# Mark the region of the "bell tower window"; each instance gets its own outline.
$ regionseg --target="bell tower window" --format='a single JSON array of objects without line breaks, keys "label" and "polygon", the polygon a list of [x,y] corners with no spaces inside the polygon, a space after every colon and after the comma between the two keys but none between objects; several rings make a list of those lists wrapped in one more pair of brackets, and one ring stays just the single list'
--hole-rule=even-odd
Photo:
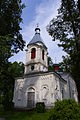
[{"label": "bell tower window", "polygon": [[34,48],[32,48],[31,53],[31,59],[34,59],[36,56],[36,49]]},{"label": "bell tower window", "polygon": [[33,71],[34,70],[34,66],[35,65],[31,66],[31,70]]},{"label": "bell tower window", "polygon": [[42,50],[42,58],[44,61],[44,50]]}]

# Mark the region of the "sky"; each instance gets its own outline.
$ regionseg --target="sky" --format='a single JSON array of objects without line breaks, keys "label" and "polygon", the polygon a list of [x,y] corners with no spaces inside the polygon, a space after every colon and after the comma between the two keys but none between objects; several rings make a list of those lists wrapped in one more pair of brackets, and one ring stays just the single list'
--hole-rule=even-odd
[{"label": "sky", "polygon": [[21,51],[17,54],[14,54],[14,56],[10,58],[11,63],[12,62],[16,61],[19,62],[24,62],[25,64],[26,60],[26,53],[25,51],[27,47],[27,45],[31,40],[33,37],[35,33],[35,29],[37,25],[37,23],[38,23],[41,30],[41,36],[44,42],[48,49],[49,56],[50,56],[53,62],[54,63],[58,63],[62,61],[62,56],[67,54],[62,51],[62,48],[58,47],[58,41],[54,42],[53,40],[52,42],[52,38],[48,33],[46,29],[46,27],[52,19],[56,17],[58,13],[57,10],[60,6],[60,0],[22,0],[23,4],[24,2],[26,6],[23,10],[22,15],[23,23],[20,24],[20,25],[22,29],[21,33],[23,36],[24,41],[25,39],[26,45],[23,51]]}]

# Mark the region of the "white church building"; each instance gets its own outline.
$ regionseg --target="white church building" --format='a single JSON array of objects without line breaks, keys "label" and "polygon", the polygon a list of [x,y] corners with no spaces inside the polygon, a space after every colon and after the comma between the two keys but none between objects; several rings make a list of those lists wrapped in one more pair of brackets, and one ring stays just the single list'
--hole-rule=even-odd
[{"label": "white church building", "polygon": [[34,36],[27,46],[26,55],[26,59],[24,75],[23,77],[20,77],[15,80],[14,93],[13,101],[14,103],[14,107],[16,108],[25,109],[34,108],[37,102],[44,102],[47,109],[48,108],[53,107],[55,101],[58,100],[68,99],[71,98],[75,100],[76,101],[78,101],[78,96],[75,82],[74,81],[70,75],[71,74],[65,73],[60,74],[58,73],[53,71],[51,72],[48,71],[48,53],[47,48],[40,35],[40,29],[38,26],[35,30],[35,34]]}]

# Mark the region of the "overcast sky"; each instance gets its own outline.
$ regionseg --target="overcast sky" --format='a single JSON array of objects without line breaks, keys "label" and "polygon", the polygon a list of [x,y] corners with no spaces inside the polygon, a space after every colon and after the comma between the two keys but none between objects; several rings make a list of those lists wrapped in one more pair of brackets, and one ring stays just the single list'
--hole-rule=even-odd
[{"label": "overcast sky", "polygon": [[[56,17],[57,13],[57,9],[59,8],[60,4],[60,0],[23,0],[23,4],[24,2],[26,6],[26,8],[24,8],[22,15],[23,23],[21,25],[22,30],[21,32],[23,36],[23,38],[26,42],[26,46],[27,45],[34,35],[35,33],[35,31],[34,31],[36,27],[37,23],[39,23],[39,26],[41,30],[41,36],[48,49],[49,56],[51,57],[54,63],[55,63],[56,60],[56,64],[57,63],[62,61],[62,55],[66,55],[65,54],[62,50],[62,49],[57,46],[57,42],[53,42],[51,36],[50,37],[47,31],[46,32],[46,27],[49,23],[52,18]],[[26,55],[25,51],[26,47],[25,47],[24,51],[21,51],[17,54],[16,54],[11,58],[10,59],[11,62],[17,61],[20,62],[20,61],[25,63],[26,59]]]}]

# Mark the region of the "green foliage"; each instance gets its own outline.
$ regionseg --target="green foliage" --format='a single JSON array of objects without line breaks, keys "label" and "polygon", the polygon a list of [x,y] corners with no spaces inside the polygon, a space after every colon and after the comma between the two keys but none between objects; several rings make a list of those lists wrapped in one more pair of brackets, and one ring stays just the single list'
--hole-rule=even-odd
[{"label": "green foliage", "polygon": [[21,111],[23,112],[19,111],[7,111],[1,112],[0,110],[0,117],[6,118],[8,120],[47,120],[49,115],[49,112],[42,113],[38,113],[34,111]]},{"label": "green foliage", "polygon": [[61,0],[61,4],[59,10],[58,8],[58,13],[57,17],[52,19],[50,23],[47,27],[47,30],[52,37],[54,41],[57,40],[59,40],[60,41],[59,46],[63,48],[63,50],[69,55],[63,59],[63,64],[62,62],[63,67],[65,65],[66,70],[70,72],[71,72],[72,75],[76,83],[78,92],[78,97],[80,101],[80,56],[79,58],[80,54],[80,4],[79,0],[75,1],[76,0]]},{"label": "green foliage", "polygon": [[0,90],[1,104],[3,105],[4,109],[8,109],[12,108],[13,104],[12,101],[13,97],[14,83],[16,77],[19,77],[23,75],[24,71],[24,64],[22,62],[18,63],[17,62],[11,63],[9,61],[5,68],[5,71],[3,68],[3,70],[0,77]]},{"label": "green foliage", "polygon": [[38,113],[35,111],[23,111],[25,112],[21,111],[23,112],[19,111],[0,111],[0,116],[4,117],[9,120],[80,120],[80,105],[72,100],[65,100],[61,101],[57,101],[55,104],[54,108],[45,112],[46,113]]},{"label": "green foliage", "polygon": [[80,108],[79,104],[74,101],[70,99],[70,100],[57,101],[55,104],[54,108],[53,108],[50,116],[48,120],[80,120]]},{"label": "green foliage", "polygon": [[1,72],[1,68],[6,64],[7,64],[8,60],[11,56],[11,52],[12,52],[11,48],[10,41],[12,41],[12,40],[9,35],[5,36],[0,36],[0,70]]},{"label": "green foliage", "polygon": [[45,111],[45,106],[44,102],[38,102],[37,104],[36,102],[36,106],[35,110],[39,113],[44,113]]},{"label": "green foliage", "polygon": [[51,57],[48,56],[48,71],[53,71],[53,63]]},{"label": "green foliage", "polygon": [[24,8],[24,4],[22,4],[21,0],[0,0],[0,95],[2,103],[4,107],[5,108],[9,108],[10,104],[12,104],[12,100],[14,84],[14,78],[18,76],[19,75],[20,77],[23,73],[23,67],[21,72],[20,68],[21,70],[21,68],[20,64],[14,63],[12,64],[8,62],[9,58],[15,53],[20,52],[18,51],[23,50],[25,43],[20,32],[21,29],[20,24],[22,21],[21,15],[22,13],[22,9]]},{"label": "green foliage", "polygon": [[14,0],[9,0],[11,1],[7,0],[0,0],[0,36],[3,36],[10,35],[10,37],[14,40],[9,42],[9,43],[6,41],[6,45],[7,44],[10,44],[12,49],[13,49],[14,52],[18,52],[19,50],[23,50],[24,44],[24,42],[22,36],[20,32],[21,28],[20,29],[20,24],[22,21],[21,15],[22,13],[22,9],[24,8],[24,4],[21,3],[21,0],[16,0],[18,1]]},{"label": "green foliage", "polygon": [[[9,67],[8,70],[10,74],[11,72],[11,74],[14,78],[23,76],[24,74],[24,63],[21,62],[17,63],[19,62],[15,62],[13,63],[9,63]],[[13,71],[14,71],[14,72],[13,73]]]},{"label": "green foliage", "polygon": [[63,61],[59,63],[59,64],[61,71],[67,72],[71,72],[71,61],[69,56],[64,57],[63,55]]}]

